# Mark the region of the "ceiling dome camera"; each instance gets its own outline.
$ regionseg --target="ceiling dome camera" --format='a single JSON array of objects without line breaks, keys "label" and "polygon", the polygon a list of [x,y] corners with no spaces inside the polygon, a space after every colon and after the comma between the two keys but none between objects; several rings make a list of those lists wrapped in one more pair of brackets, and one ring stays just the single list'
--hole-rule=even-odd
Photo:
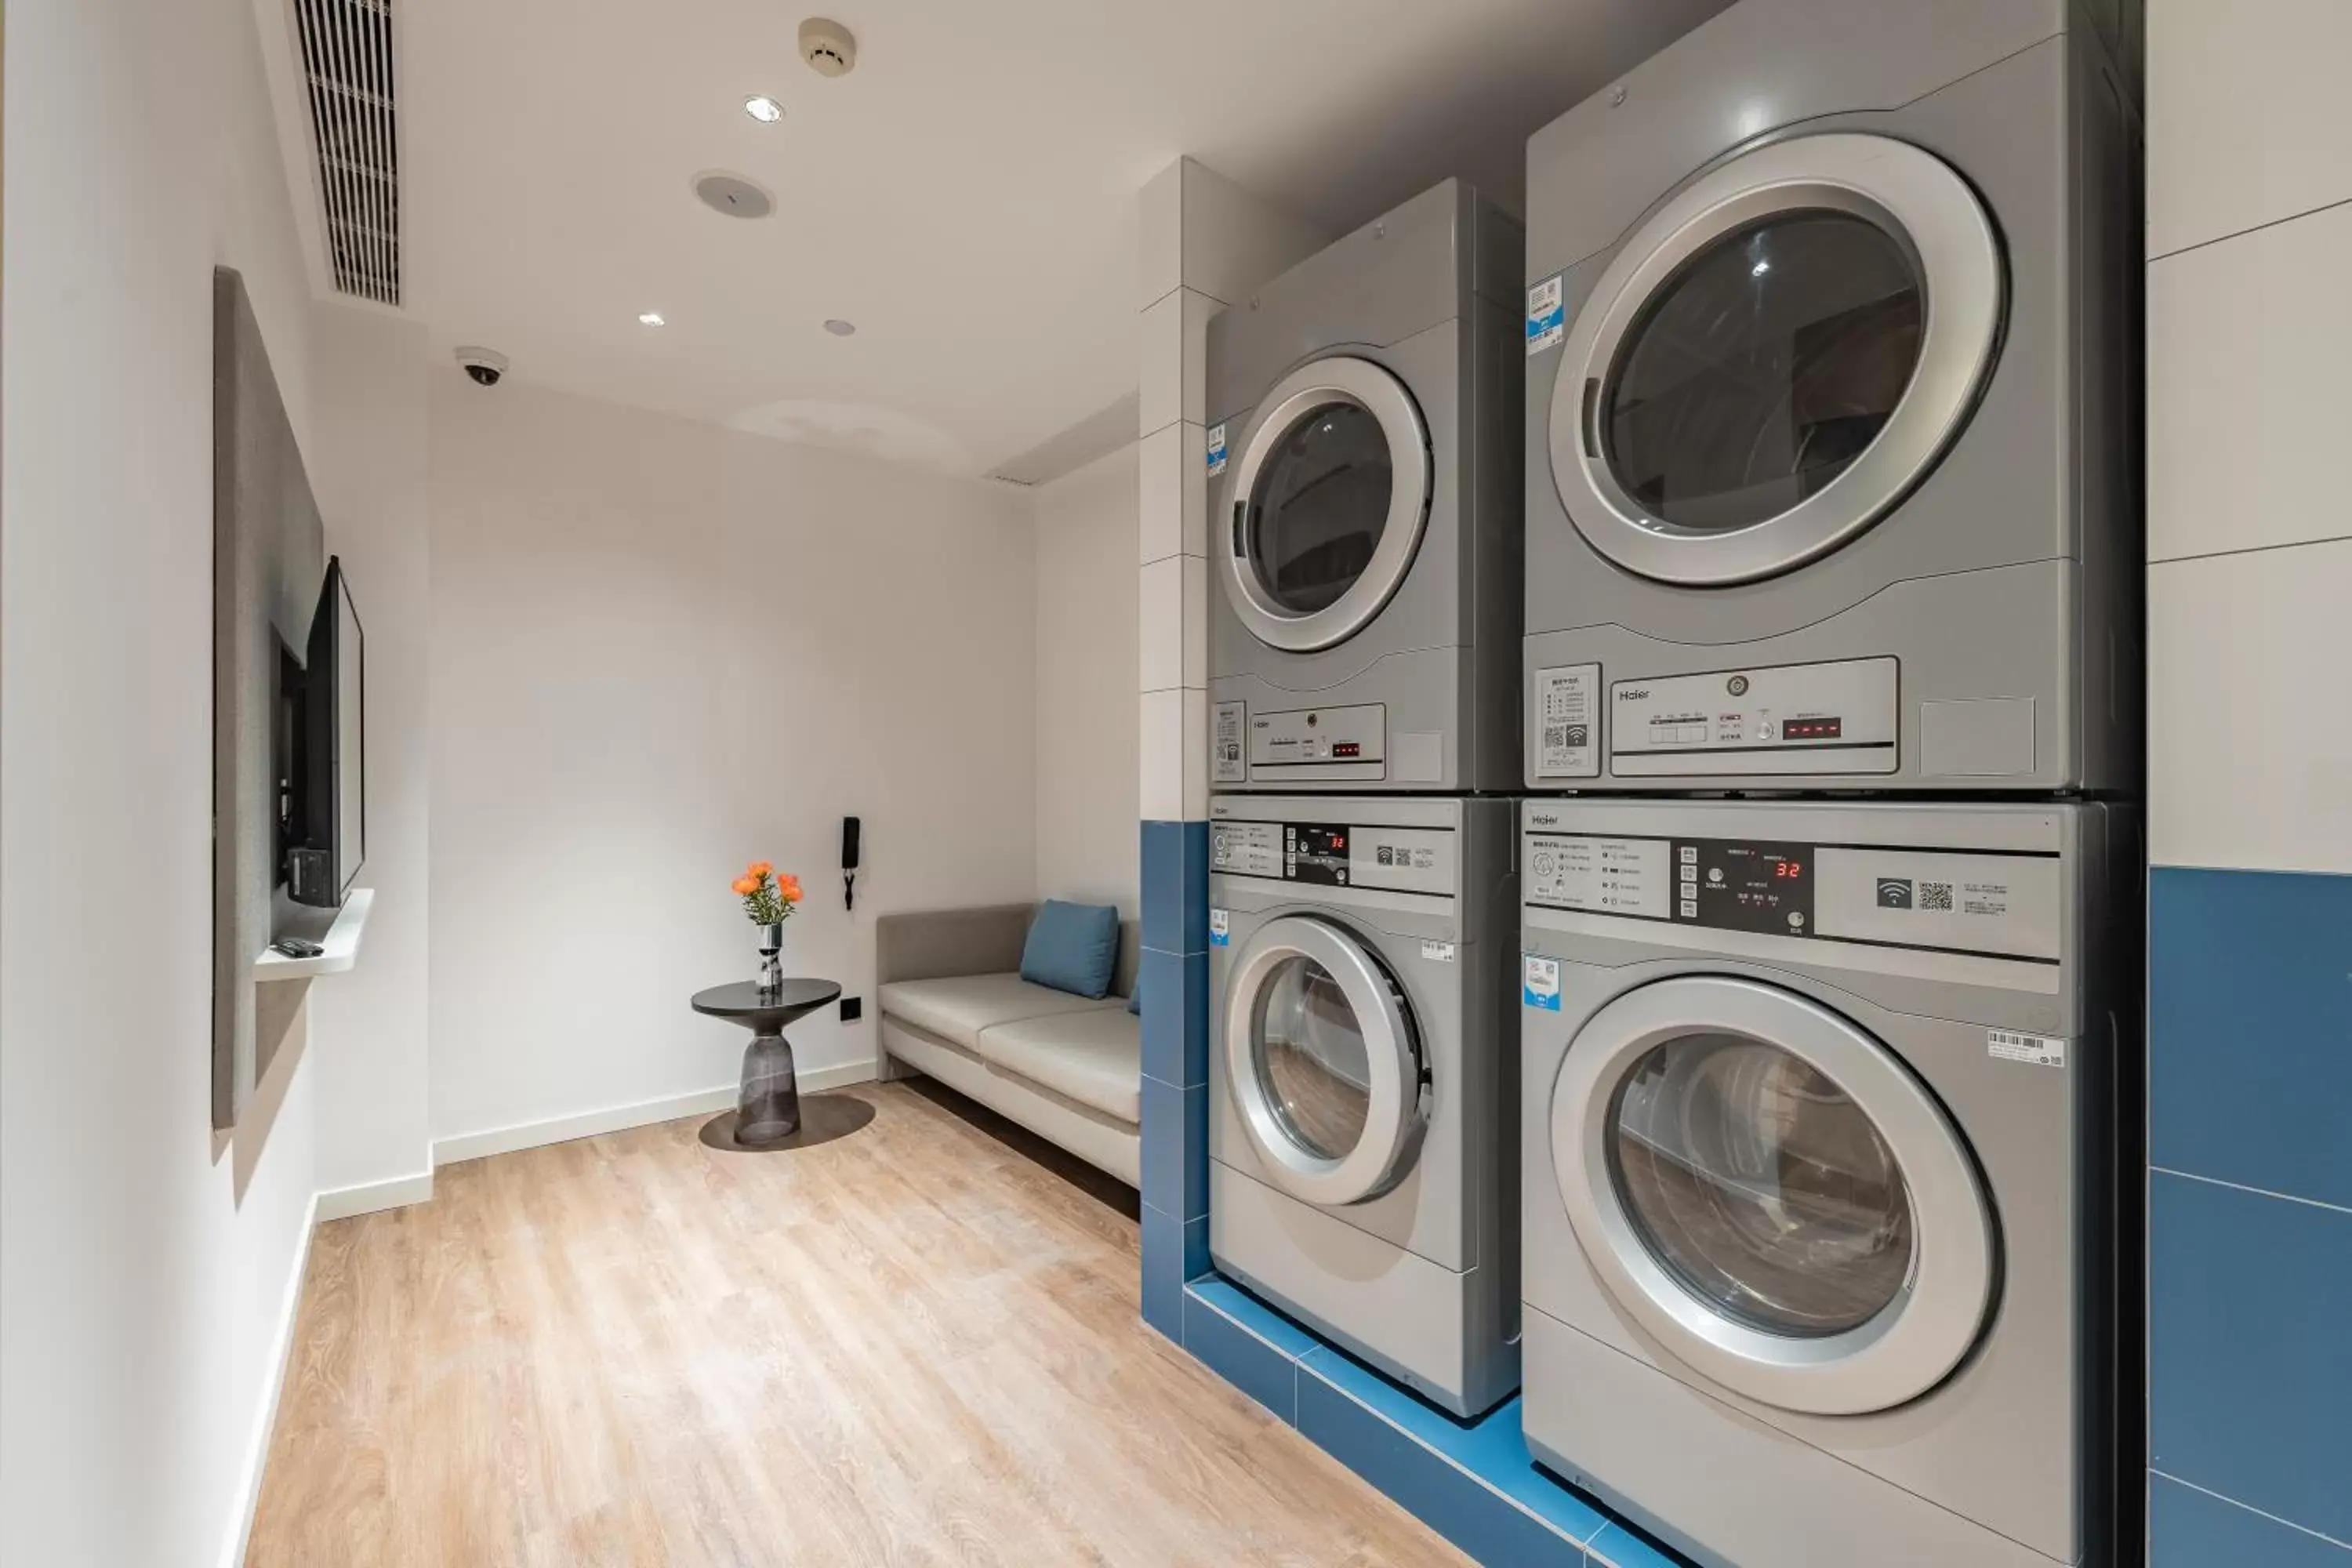
[{"label": "ceiling dome camera", "polygon": [[467,346],[456,349],[456,358],[470,378],[478,384],[486,388],[498,386],[509,368],[509,361],[506,355],[491,349],[477,346]]}]

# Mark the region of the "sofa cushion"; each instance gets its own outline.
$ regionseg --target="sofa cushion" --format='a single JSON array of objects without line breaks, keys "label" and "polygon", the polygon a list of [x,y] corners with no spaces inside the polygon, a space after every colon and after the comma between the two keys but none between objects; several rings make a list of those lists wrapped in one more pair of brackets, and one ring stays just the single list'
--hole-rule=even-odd
[{"label": "sofa cushion", "polygon": [[1052,1015],[1108,1010],[1117,1014],[1123,1004],[1119,998],[1088,999],[1023,981],[1016,973],[1002,973],[894,982],[879,986],[877,996],[882,1012],[976,1052],[980,1032],[993,1026]]},{"label": "sofa cushion", "polygon": [[1022,979],[1089,998],[1101,999],[1113,989],[1119,942],[1119,923],[1115,908],[1048,900],[1040,904],[1026,935],[1020,968]]},{"label": "sofa cushion", "polygon": [[1140,1124],[1140,1024],[1112,998],[1109,1005],[1092,1011],[1019,1020],[985,1028],[979,1036],[979,1054],[992,1066],[1130,1125]]}]

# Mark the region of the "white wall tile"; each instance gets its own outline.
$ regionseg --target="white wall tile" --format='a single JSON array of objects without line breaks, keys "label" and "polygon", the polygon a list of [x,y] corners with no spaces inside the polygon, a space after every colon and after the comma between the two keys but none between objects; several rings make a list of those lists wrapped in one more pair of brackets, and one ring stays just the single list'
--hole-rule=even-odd
[{"label": "white wall tile", "polygon": [[2151,561],[2352,535],[2352,503],[2346,495],[2344,452],[2352,437],[2352,206],[2341,206],[2153,262],[2148,269],[2148,552]]},{"label": "white wall tile", "polygon": [[1204,555],[1207,490],[1204,431],[1199,424],[1181,422],[1163,426],[1140,441],[1140,562],[1147,563],[1177,554]]},{"label": "white wall tile", "polygon": [[[1146,692],[1140,696],[1139,803],[1141,821],[1178,821],[1190,819],[1185,812],[1186,773],[1185,693],[1179,689]],[[1205,817],[1205,805],[1198,815]]]},{"label": "white wall tile", "polygon": [[2352,873],[2352,725],[2342,685],[2352,654],[2352,541],[2153,565],[2148,572],[2150,855],[2159,864]]},{"label": "white wall tile", "polygon": [[2345,78],[2352,58],[2352,5],[2344,0],[2262,0],[2236,5],[2218,0],[2147,0],[2147,195],[2149,254],[2159,255],[2352,198],[2352,104]]},{"label": "white wall tile", "polygon": [[1191,160],[1178,159],[1148,182],[1139,195],[1138,310],[1147,308],[1183,283],[1183,245],[1182,228],[1184,170]]},{"label": "white wall tile", "polygon": [[1184,557],[1177,554],[1139,568],[1139,691],[1151,692],[1178,688],[1184,684]]},{"label": "white wall tile", "polygon": [[1183,284],[1226,303],[1240,301],[1261,284],[1323,247],[1328,237],[1318,227],[1294,216],[1194,161],[1182,160],[1181,261]]},{"label": "white wall tile", "polygon": [[1181,801],[1184,820],[1204,820],[1208,815],[1209,788],[1207,751],[1209,728],[1207,691],[1198,688],[1186,688],[1181,694],[1181,766],[1182,784]]},{"label": "white wall tile", "polygon": [[1140,313],[1139,436],[1147,436],[1178,420],[1203,422],[1205,326],[1210,316],[1220,308],[1217,301],[1187,287],[1171,293]]}]

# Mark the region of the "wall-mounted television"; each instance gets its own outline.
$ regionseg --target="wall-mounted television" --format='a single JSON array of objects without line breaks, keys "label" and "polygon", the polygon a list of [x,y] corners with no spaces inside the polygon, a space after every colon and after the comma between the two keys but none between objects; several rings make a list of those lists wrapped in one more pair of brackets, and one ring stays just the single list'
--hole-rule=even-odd
[{"label": "wall-mounted television", "polygon": [[365,856],[364,633],[339,557],[330,558],[310,629],[294,712],[286,876],[291,899],[308,906],[337,908],[350,890]]}]

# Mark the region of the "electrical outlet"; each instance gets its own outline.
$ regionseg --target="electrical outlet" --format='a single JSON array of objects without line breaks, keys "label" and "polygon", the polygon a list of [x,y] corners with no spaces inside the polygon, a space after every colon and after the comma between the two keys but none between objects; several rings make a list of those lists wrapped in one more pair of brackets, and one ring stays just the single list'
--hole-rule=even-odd
[{"label": "electrical outlet", "polygon": [[840,1020],[845,1023],[858,1020],[862,1016],[862,997],[852,996],[842,999],[839,1005]]}]

